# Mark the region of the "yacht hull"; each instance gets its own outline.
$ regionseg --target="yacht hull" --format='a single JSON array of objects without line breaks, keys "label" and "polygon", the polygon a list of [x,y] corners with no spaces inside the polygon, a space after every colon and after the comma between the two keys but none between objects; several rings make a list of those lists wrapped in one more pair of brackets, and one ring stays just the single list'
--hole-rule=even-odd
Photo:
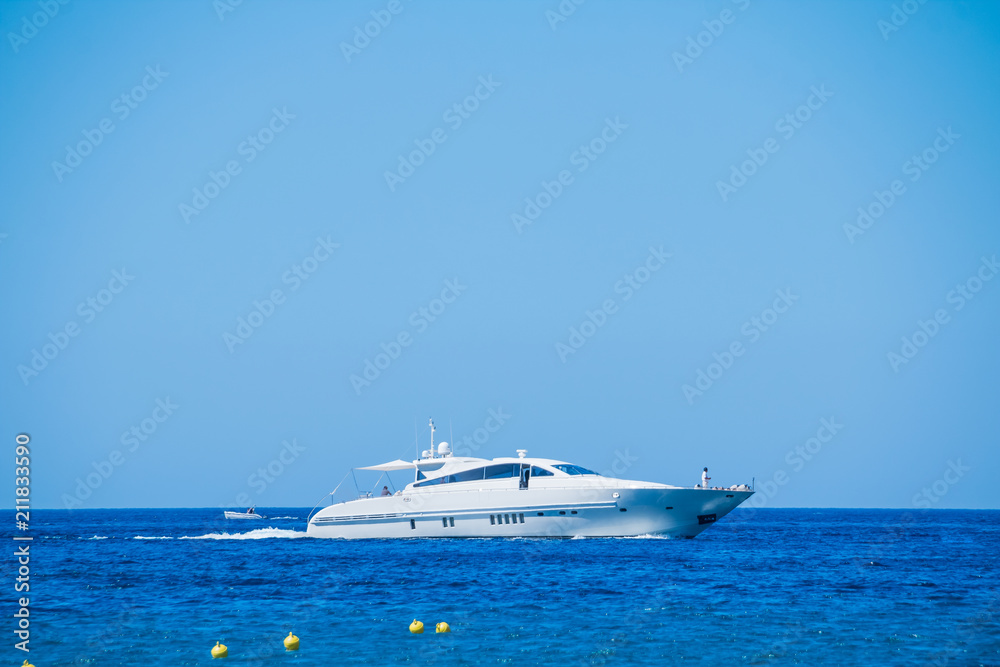
[{"label": "yacht hull", "polygon": [[329,506],[311,517],[307,529],[309,536],[346,539],[452,537],[476,538],[487,537],[614,537],[652,534],[692,538],[705,530],[751,496],[753,491],[671,487],[664,485],[633,486],[595,485],[588,488],[484,488],[477,490],[434,490],[401,493],[394,496],[361,499]]}]

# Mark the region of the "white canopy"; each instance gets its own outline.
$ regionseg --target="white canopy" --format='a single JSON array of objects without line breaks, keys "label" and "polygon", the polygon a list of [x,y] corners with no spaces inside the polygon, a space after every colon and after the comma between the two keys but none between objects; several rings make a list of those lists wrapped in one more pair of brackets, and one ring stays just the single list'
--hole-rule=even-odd
[{"label": "white canopy", "polygon": [[398,459],[393,461],[377,465],[357,468],[364,470],[374,470],[388,472],[415,468],[414,463]]}]

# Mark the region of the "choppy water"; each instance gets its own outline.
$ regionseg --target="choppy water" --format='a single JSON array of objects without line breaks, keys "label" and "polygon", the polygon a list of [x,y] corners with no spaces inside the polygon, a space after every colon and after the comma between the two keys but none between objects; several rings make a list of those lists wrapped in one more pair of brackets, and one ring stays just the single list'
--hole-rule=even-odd
[{"label": "choppy water", "polygon": [[[31,511],[31,654],[13,649],[16,618],[8,616],[3,662],[20,665],[25,656],[35,665],[210,665],[210,649],[219,639],[230,648],[223,665],[253,665],[708,664],[1000,665],[999,511],[796,510],[738,510],[692,541],[650,538],[553,540],[522,539],[361,541],[318,540],[304,537],[306,510],[260,508],[270,519],[260,522],[223,521],[220,510],[121,510]],[[7,557],[6,609],[15,609],[16,558]],[[280,642],[291,630],[301,638],[301,651],[286,654]],[[412,636],[407,625],[418,617],[430,632]],[[448,621],[453,633],[439,636],[432,631],[438,621]],[[13,511],[3,517],[13,526]]]}]

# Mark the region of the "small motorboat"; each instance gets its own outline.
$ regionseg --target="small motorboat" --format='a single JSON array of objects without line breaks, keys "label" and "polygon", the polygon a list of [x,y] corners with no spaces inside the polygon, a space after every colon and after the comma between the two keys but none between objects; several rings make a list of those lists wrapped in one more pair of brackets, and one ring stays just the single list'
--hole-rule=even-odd
[{"label": "small motorboat", "polygon": [[224,515],[226,519],[264,519],[265,517],[256,513],[255,507],[251,507],[245,512],[224,511]]}]

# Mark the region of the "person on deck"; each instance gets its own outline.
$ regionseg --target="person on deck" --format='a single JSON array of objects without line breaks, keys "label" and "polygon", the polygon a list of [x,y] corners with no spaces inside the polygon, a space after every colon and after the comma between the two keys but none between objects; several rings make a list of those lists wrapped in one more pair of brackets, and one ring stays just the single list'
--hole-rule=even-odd
[{"label": "person on deck", "polygon": [[387,486],[384,486],[382,492],[381,491],[381,496],[385,497],[386,496],[390,496],[391,492],[388,490]]},{"label": "person on deck", "polygon": [[706,489],[709,488],[708,482],[712,479],[708,475],[708,469],[706,466],[703,470],[701,480],[702,478],[701,486]]}]

